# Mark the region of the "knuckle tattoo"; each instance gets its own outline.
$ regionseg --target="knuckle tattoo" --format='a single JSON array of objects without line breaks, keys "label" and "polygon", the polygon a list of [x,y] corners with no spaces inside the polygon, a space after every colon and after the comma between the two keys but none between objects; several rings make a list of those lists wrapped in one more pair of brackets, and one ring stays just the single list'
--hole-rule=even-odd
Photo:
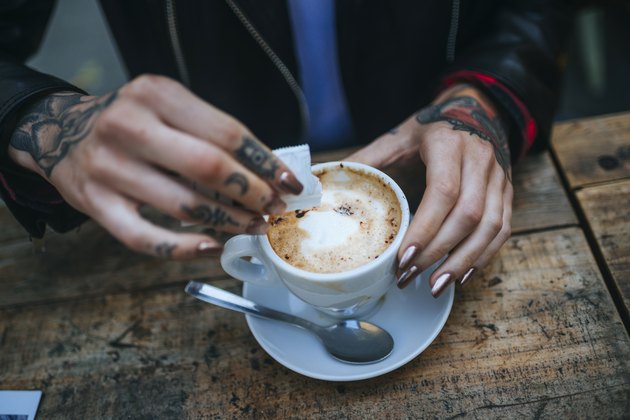
[{"label": "knuckle tattoo", "polygon": [[222,227],[228,225],[239,227],[240,223],[235,220],[222,208],[218,206],[211,206],[206,204],[203,204],[192,207],[182,204],[181,209],[187,217],[196,222],[215,227]]},{"label": "knuckle tattoo", "polygon": [[227,186],[234,184],[239,187],[240,191],[240,195],[243,196],[248,192],[249,188],[249,182],[244,174],[238,172],[234,172],[225,180],[224,185]]},{"label": "knuckle tattoo", "polygon": [[238,160],[246,167],[262,177],[271,180],[275,178],[275,174],[279,167],[278,161],[272,153],[264,148],[261,144],[252,138],[246,135],[244,135],[242,139],[242,143],[235,153]]},{"label": "knuckle tattoo", "polygon": [[172,258],[173,255],[178,246],[174,243],[165,242],[161,242],[161,243],[156,244],[153,250],[156,255],[160,257],[168,258]]}]

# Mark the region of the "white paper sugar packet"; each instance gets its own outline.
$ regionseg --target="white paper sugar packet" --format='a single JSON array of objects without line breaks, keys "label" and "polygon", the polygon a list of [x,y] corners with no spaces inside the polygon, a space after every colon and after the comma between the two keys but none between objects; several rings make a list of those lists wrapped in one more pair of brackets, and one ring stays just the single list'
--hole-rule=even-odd
[{"label": "white paper sugar packet", "polygon": [[[282,195],[281,198],[287,205],[286,211],[291,211],[299,209],[305,209],[317,206],[321,203],[322,193],[322,187],[318,177],[314,176],[311,171],[311,162],[310,149],[308,144],[285,147],[273,150],[273,153],[284,162],[302,184],[304,188],[302,192],[298,195],[288,194]],[[228,205],[232,204],[231,200],[216,193],[197,184],[188,184],[191,188],[207,197],[211,198]],[[181,226],[186,227],[198,225],[196,223],[182,222]]]},{"label": "white paper sugar packet", "polygon": [[302,145],[285,147],[273,150],[274,154],[283,161],[294,174],[304,187],[303,191],[298,195],[287,194],[280,197],[287,205],[287,211],[310,208],[320,205],[322,196],[322,187],[318,177],[314,176],[311,171],[311,161],[310,148],[306,143]]}]

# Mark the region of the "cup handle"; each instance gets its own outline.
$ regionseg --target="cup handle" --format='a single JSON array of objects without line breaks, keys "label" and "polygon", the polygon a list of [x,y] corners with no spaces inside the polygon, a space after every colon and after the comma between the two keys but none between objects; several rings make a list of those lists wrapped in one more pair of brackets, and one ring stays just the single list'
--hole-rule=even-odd
[{"label": "cup handle", "polygon": [[[239,235],[230,239],[225,243],[223,252],[221,255],[220,262],[223,270],[231,276],[242,281],[264,286],[271,286],[279,284],[279,279],[275,270],[269,261],[263,254],[261,250],[256,236],[248,235]],[[261,262],[260,264],[245,260],[241,257],[250,257],[255,258]]]}]

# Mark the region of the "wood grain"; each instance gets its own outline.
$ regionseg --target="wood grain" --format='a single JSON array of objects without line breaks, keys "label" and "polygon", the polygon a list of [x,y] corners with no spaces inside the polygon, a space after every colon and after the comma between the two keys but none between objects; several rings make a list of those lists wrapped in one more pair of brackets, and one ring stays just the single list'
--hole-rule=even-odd
[{"label": "wood grain", "polygon": [[616,180],[630,177],[630,112],[589,118],[559,123],[554,125],[552,136],[552,148],[564,172],[571,187],[575,188],[590,184]]},{"label": "wood grain", "polygon": [[513,178],[514,192],[512,226],[512,232],[517,233],[531,230],[579,224],[577,219],[549,154],[545,152],[540,154],[526,156],[514,169]]},{"label": "wood grain", "polygon": [[[40,418],[323,418],[392,418],[445,417],[498,418],[514,417],[579,418],[622,418],[630,415],[630,342],[604,286],[581,230],[571,228],[513,237],[490,266],[458,294],[449,321],[435,342],[418,358],[390,374],[368,380],[348,383],[331,383],[308,379],[284,368],[268,357],[253,339],[242,316],[195,300],[182,293],[183,283],[137,292],[128,292],[56,302],[0,308],[0,379],[3,389],[43,389],[44,395],[39,412]],[[236,281],[219,278],[213,284],[238,292]],[[34,279],[34,286],[40,285],[45,279]]]},{"label": "wood grain", "polygon": [[576,196],[585,215],[590,228],[593,233],[617,288],[619,290],[625,304],[626,314],[630,313],[630,180],[627,180],[585,188],[576,192]]},{"label": "wood grain", "polygon": [[95,223],[89,221],[77,231],[64,234],[47,234],[43,249],[37,249],[29,240],[14,241],[0,245],[0,305],[13,305],[61,300],[143,289],[193,278],[223,276],[224,272],[220,267],[216,258],[199,259],[194,261],[168,261],[136,253],[127,249]]}]

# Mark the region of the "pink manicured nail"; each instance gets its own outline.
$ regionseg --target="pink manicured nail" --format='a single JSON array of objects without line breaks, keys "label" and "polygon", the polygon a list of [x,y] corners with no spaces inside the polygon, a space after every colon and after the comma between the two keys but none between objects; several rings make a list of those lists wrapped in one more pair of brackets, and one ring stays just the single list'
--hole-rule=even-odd
[{"label": "pink manicured nail", "polygon": [[297,195],[301,193],[303,189],[303,185],[299,181],[293,174],[287,171],[283,171],[279,177],[280,183],[284,190],[290,193]]},{"label": "pink manicured nail", "polygon": [[436,298],[439,297],[449,284],[452,276],[450,273],[444,273],[438,277],[434,285],[431,290],[432,295]]},{"label": "pink manicured nail", "polygon": [[415,256],[418,250],[418,246],[414,245],[410,245],[405,251],[402,256],[400,260],[399,266],[399,270],[403,270],[407,268],[407,267]]},{"label": "pink manicured nail", "polygon": [[413,265],[400,276],[397,283],[398,288],[402,289],[406,287],[415,277],[414,274],[418,272],[418,267],[414,265]]},{"label": "pink manicured nail", "polygon": [[460,282],[460,285],[463,286],[466,284],[475,272],[476,270],[476,268],[472,267],[465,273]]}]

